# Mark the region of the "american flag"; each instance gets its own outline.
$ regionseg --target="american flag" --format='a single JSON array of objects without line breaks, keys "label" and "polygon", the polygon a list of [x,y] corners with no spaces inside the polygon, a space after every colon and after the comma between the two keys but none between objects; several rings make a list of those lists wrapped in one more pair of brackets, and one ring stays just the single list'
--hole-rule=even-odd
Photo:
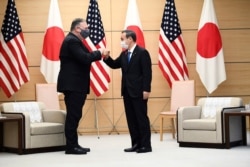
[{"label": "american flag", "polygon": [[8,0],[7,7],[2,26],[0,36],[0,86],[8,98],[20,89],[21,85],[29,81],[29,75],[27,58],[23,35],[22,30],[17,12],[14,0]]},{"label": "american flag", "polygon": [[[101,19],[100,10],[99,12],[98,4],[96,0],[90,0],[87,16],[87,22],[89,26],[90,31],[90,35],[89,38],[85,39],[84,43],[88,45],[89,50],[91,51],[95,50],[99,48],[105,48],[106,46],[106,40],[103,25]],[[109,69],[105,63],[101,60],[100,61],[96,61],[92,63],[90,76],[91,80],[90,85],[96,96],[100,96],[101,95],[108,90],[108,85],[110,81]]]},{"label": "american flag", "polygon": [[180,26],[177,14],[175,5],[174,0],[166,0],[166,2],[163,14],[161,26],[160,30],[159,45],[159,58],[158,63],[160,68],[170,87],[172,86],[172,81],[179,80],[188,80],[188,72],[185,49],[182,36],[182,32]]}]

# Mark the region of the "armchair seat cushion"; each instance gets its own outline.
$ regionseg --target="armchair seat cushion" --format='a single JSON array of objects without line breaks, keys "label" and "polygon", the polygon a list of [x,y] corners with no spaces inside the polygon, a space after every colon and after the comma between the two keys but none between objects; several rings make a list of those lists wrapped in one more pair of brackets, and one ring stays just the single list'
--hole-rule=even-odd
[{"label": "armchair seat cushion", "polygon": [[31,135],[37,135],[54,134],[63,133],[64,131],[64,125],[60,123],[42,122],[44,123],[31,123],[30,128],[31,126],[30,131],[31,129]]},{"label": "armchair seat cushion", "polygon": [[184,120],[183,123],[183,129],[186,130],[198,130],[215,131],[216,129],[216,120],[214,119],[187,119],[189,120]]}]

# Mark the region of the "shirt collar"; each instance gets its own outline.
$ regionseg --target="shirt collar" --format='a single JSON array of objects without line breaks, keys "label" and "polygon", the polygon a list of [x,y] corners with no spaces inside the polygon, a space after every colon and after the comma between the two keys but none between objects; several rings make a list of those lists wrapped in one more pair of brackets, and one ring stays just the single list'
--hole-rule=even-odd
[{"label": "shirt collar", "polygon": [[136,44],[134,44],[130,50],[127,51],[133,53],[134,50],[136,46]]}]

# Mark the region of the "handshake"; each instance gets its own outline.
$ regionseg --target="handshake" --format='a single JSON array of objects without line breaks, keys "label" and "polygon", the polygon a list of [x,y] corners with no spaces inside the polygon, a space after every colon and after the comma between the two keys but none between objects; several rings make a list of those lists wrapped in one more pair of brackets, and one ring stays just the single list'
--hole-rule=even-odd
[{"label": "handshake", "polygon": [[110,50],[108,50],[105,48],[101,48],[97,49],[99,50],[104,59],[108,58],[110,54]]}]

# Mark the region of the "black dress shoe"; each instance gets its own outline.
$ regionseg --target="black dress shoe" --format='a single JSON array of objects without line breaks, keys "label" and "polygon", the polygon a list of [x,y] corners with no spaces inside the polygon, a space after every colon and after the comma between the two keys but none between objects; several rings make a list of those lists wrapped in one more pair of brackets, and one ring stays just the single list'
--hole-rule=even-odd
[{"label": "black dress shoe", "polygon": [[126,152],[134,152],[139,148],[137,144],[133,145],[131,148],[127,148],[123,150]]},{"label": "black dress shoe", "polygon": [[143,153],[152,152],[152,148],[150,147],[142,147],[138,149],[135,151],[138,153]]},{"label": "black dress shoe", "polygon": [[78,148],[79,148],[85,151],[86,152],[90,152],[90,148],[85,148],[79,145],[78,144]]},{"label": "black dress shoe", "polygon": [[86,151],[85,151],[82,149],[78,147],[75,147],[71,149],[66,149],[65,154],[78,154],[78,155],[82,154],[86,154],[88,152]]}]

